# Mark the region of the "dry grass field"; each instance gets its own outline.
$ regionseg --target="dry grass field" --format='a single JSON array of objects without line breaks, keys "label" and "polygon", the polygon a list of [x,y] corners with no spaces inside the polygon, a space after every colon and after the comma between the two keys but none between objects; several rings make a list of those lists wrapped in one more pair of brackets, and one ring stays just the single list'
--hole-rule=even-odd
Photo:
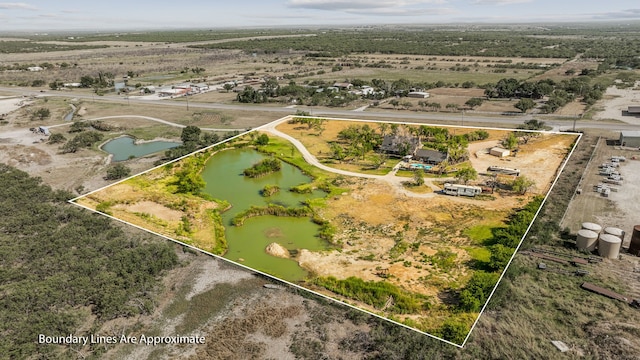
[{"label": "dry grass field", "polygon": [[[452,315],[449,308],[452,301],[446,293],[464,287],[474,270],[469,264],[487,258],[487,250],[481,240],[475,239],[467,233],[471,229],[488,229],[505,223],[510,212],[527,203],[537,194],[544,194],[575,139],[573,135],[544,134],[523,146],[517,157],[513,158],[510,166],[522,166],[525,174],[536,182],[536,189],[525,195],[499,191],[485,199],[446,196],[430,192],[399,191],[398,183],[404,178],[374,179],[362,179],[355,176],[338,177],[315,169],[311,172],[328,181],[340,181],[340,195],[326,198],[314,211],[315,216],[328,221],[335,230],[332,243],[339,245],[339,250],[323,251],[312,251],[301,249],[295,259],[300,266],[316,276],[345,280],[352,277],[371,282],[379,282],[383,278],[390,284],[409,293],[429,298],[431,309],[405,314],[386,313],[385,308],[337,294],[315,285],[308,279],[300,285],[353,304],[362,309],[399,321],[426,332],[436,332]],[[198,234],[211,233],[201,213],[207,206],[195,204],[196,212],[170,212],[179,201],[175,194],[162,195],[151,182],[157,184],[168,183],[159,170],[104,189],[77,200],[79,204],[102,212],[106,212],[119,219],[209,251],[213,248],[204,238],[191,237],[187,239],[180,235],[185,216],[190,219],[190,226]],[[328,152],[328,142],[336,140],[338,133],[350,126],[364,124],[360,122],[328,120],[319,134],[305,126],[283,122],[277,129],[299,138],[311,153],[320,157]],[[496,157],[479,154],[507,135],[507,131],[491,130],[489,134],[491,140],[480,143],[474,151],[470,164],[480,172],[484,172],[488,164],[500,164]],[[471,313],[457,318],[469,329],[478,313]],[[459,135],[473,130],[462,128],[448,129]],[[446,255],[446,265],[430,259]],[[286,143],[275,147],[279,149],[288,147]],[[370,123],[375,130],[380,124]],[[221,199],[233,204],[234,199]],[[135,211],[141,208],[145,210],[142,214]],[[278,144],[285,140],[271,140]]]},{"label": "dry grass field", "polygon": [[[464,348],[460,350],[401,327],[393,326],[294,288],[263,288],[272,282],[249,271],[176,245],[181,265],[165,276],[153,313],[93,324],[90,314],[80,330],[108,334],[171,335],[190,332],[208,337],[205,347],[115,345],[70,355],[80,358],[98,356],[109,359],[132,358],[318,359],[497,358],[637,359],[640,352],[638,312],[619,302],[580,290],[579,285],[586,279],[640,299],[637,258],[625,255],[619,260],[607,260],[584,268],[591,273],[584,279],[553,270],[574,271],[573,267],[549,264],[550,271],[537,270],[538,259],[519,253]],[[189,43],[111,42],[94,42],[110,48],[26,54],[2,54],[5,64],[50,62],[57,67],[40,72],[0,72],[0,85],[26,89],[24,93],[37,94],[43,89],[52,97],[29,99],[30,104],[10,113],[0,126],[0,161],[31,173],[53,187],[83,194],[111,183],[103,178],[109,165],[107,155],[93,147],[73,154],[60,154],[59,146],[48,144],[29,132],[28,127],[61,125],[72,103],[85,111],[75,121],[107,116],[138,115],[155,117],[179,124],[213,128],[246,129],[263,125],[279,117],[270,112],[231,110],[187,110],[185,99],[172,100],[185,107],[110,103],[96,96],[94,100],[63,100],[47,87],[50,81],[77,82],[81,76],[110,71],[118,82],[129,71],[135,72],[128,84],[167,85],[191,80],[218,83],[230,80],[270,76],[279,77],[282,86],[292,80],[298,83],[383,79],[389,82],[402,78],[415,82],[443,82],[452,87],[431,88],[429,99],[399,99],[412,103],[407,109],[395,108],[385,100],[371,110],[393,113],[424,111],[418,101],[439,102],[444,113],[446,103],[461,106],[471,97],[483,97],[483,89],[454,87],[466,81],[483,84],[506,78],[560,81],[570,79],[585,69],[597,69],[598,62],[579,59],[510,58],[357,54],[325,59],[308,58],[301,52],[253,55],[236,50],[203,50],[184,47]],[[557,167],[570,144],[570,136],[544,137],[523,146],[519,156],[499,163],[518,168],[538,182],[527,196],[494,194],[494,200],[448,199],[426,187],[420,190],[404,187],[418,197],[410,199],[396,188],[371,180],[359,179],[343,184],[347,192],[334,198],[321,210],[325,217],[335,219],[343,252],[324,253],[302,252],[299,261],[317,274],[344,277],[355,274],[366,280],[380,280],[379,267],[387,270],[394,284],[430,296],[435,306],[424,323],[429,329],[456,317],[438,306],[450,303],[473,270],[468,267],[475,260],[488,261],[490,253],[469,238],[469,231],[503,225],[508,209],[523,203],[534,193],[544,193],[554,177],[540,166]],[[590,143],[577,150],[544,208],[524,248],[537,246],[569,256],[584,256],[573,249],[573,235],[584,220],[624,228],[628,237],[638,211],[638,164],[630,161],[621,168],[626,183],[607,199],[590,190],[600,179],[593,167],[612,155],[638,156],[637,151],[607,146],[604,141],[592,148]],[[104,120],[118,129],[105,134],[107,138],[127,134],[143,139],[179,139],[181,129],[133,117]],[[639,122],[620,113],[636,96],[637,91],[613,88],[595,108],[605,110],[595,118]],[[157,214],[159,220],[177,224],[185,214],[149,200],[116,206],[117,211]],[[279,129],[299,138],[317,158],[325,157],[329,150],[325,140],[284,124]],[[481,151],[498,141],[501,135],[493,132],[488,144],[472,143],[470,164],[480,172],[496,160]],[[388,255],[395,244],[392,236],[402,231],[406,239],[424,239],[415,247],[409,246],[397,262]],[[474,110],[481,112],[519,112],[512,101],[486,101]],[[455,262],[447,272],[421,260],[439,253],[455,253]],[[192,97],[193,101],[232,104],[236,93],[212,92]],[[159,156],[153,155],[125,162],[134,174],[151,168]],[[562,218],[569,234],[544,235],[545,226]],[[572,102],[557,111],[557,115],[573,116],[585,112],[584,104]],[[384,61],[388,68],[345,66],[333,72],[336,64],[358,61],[365,65]],[[51,109],[51,118],[31,121],[31,113],[42,106]],[[511,68],[496,72],[492,66],[509,63],[532,64],[536,69]],[[563,206],[574,193],[574,185],[584,170],[580,194],[574,196],[565,213]],[[566,353],[559,353],[550,340],[563,340],[571,349]],[[321,137],[334,138],[341,128],[329,124]],[[332,164],[348,171],[362,171],[359,164]],[[341,109],[354,109],[371,103],[359,100]],[[343,297],[347,301],[374,312],[381,310]],[[67,125],[50,129],[69,138]],[[299,106],[304,111],[336,108]],[[93,90],[71,90],[70,94],[91,94]],[[30,87],[33,80],[45,80],[44,86]],[[202,75],[189,70],[195,66],[206,69]],[[388,160],[383,170],[391,169],[397,162]],[[471,325],[476,315],[461,320]],[[313,289],[338,298],[323,288]],[[264,105],[283,108],[283,102]],[[617,134],[599,134],[614,140]],[[139,230],[124,226],[132,234]],[[366,111],[353,115],[366,117]]]}]

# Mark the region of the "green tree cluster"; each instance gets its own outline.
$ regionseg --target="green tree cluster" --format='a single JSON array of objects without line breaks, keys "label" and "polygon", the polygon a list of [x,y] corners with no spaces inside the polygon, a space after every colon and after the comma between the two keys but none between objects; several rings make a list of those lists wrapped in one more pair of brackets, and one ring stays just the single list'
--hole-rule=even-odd
[{"label": "green tree cluster", "polygon": [[385,310],[393,313],[402,314],[414,314],[428,308],[430,305],[425,296],[409,293],[404,291],[390,283],[386,282],[365,281],[356,277],[351,277],[341,280],[331,277],[317,277],[314,283],[338,294],[373,306],[381,310],[388,302],[391,297],[393,299],[392,304]]},{"label": "green tree cluster", "polygon": [[77,152],[80,148],[88,148],[92,146],[96,143],[102,140],[104,136],[96,131],[87,131],[89,132],[84,132],[77,135],[66,143],[60,148],[62,153],[73,153]]},{"label": "green tree cluster", "polygon": [[[351,125],[342,130],[338,134],[338,139],[343,145],[335,144],[333,148],[334,155],[342,156],[345,152],[348,156],[360,157],[364,160],[366,153],[378,148],[382,142],[382,136],[367,124],[359,126],[357,125]],[[337,150],[336,146],[341,146],[344,150]]]},{"label": "green tree cluster", "polygon": [[42,107],[44,108],[39,108],[35,111],[33,112],[31,116],[31,120],[43,120],[48,119],[51,115],[51,111],[47,108]]},{"label": "green tree cluster", "polygon": [[254,178],[266,175],[275,172],[280,171],[281,167],[280,159],[272,158],[267,158],[255,164],[248,168],[243,171],[244,176],[251,177],[249,178]]},{"label": "green tree cluster", "polygon": [[131,173],[131,169],[125,165],[121,163],[117,163],[107,169],[105,179],[108,180],[115,180],[124,178],[130,175]]},{"label": "green tree cluster", "polygon": [[[181,138],[182,143],[181,145],[165,151],[164,156],[156,165],[158,165],[166,161],[175,159],[189,154],[197,150],[213,144],[218,143],[221,139],[218,134],[207,132],[203,134],[200,128],[190,125],[182,129]],[[232,132],[225,135],[225,138],[237,135],[237,132]]]},{"label": "green tree cluster", "polygon": [[479,312],[488,299],[491,292],[495,286],[499,278],[499,274],[495,273],[489,273],[482,271],[475,271],[471,278],[463,290],[459,293],[460,306],[463,310],[471,312]]},{"label": "green tree cluster", "polygon": [[[0,163],[0,217],[2,221],[0,236],[1,279],[0,314],[0,357],[17,358],[29,358],[36,354],[43,358],[69,358],[77,354],[60,355],[58,346],[37,344],[38,334],[65,334],[88,335],[83,325],[93,321],[97,324],[119,317],[130,317],[154,312],[159,277],[164,271],[178,265],[177,255],[169,243],[155,239],[125,234],[122,227],[112,225],[109,219],[96,215],[67,203],[72,194],[53,190],[21,171]],[[87,317],[86,309],[93,315]]]}]

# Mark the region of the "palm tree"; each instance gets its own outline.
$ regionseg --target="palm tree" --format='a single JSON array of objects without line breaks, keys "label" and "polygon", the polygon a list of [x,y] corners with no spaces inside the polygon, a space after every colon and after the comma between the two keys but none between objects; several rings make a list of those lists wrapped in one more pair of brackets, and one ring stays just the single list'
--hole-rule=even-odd
[{"label": "palm tree", "polygon": [[379,125],[379,129],[382,137],[384,138],[386,134],[386,133],[389,129],[389,124],[387,123],[383,123]]}]

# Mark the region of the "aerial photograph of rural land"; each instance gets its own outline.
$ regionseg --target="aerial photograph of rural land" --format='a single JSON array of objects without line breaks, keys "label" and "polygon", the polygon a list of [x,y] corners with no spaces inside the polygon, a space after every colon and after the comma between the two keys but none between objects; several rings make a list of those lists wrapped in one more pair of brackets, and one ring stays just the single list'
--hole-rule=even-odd
[{"label": "aerial photograph of rural land", "polygon": [[469,0],[465,1],[253,0],[227,4],[197,1],[188,4],[142,1],[81,2],[76,0],[0,2],[0,359],[640,359],[640,9],[635,2]]}]

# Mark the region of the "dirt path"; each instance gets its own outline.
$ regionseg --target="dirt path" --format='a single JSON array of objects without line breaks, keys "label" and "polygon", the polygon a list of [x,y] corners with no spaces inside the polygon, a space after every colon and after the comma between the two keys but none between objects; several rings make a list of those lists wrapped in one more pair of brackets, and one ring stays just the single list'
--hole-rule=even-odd
[{"label": "dirt path", "polygon": [[[437,196],[435,192],[419,194],[405,190],[402,183],[408,180],[405,178],[401,178],[394,176],[400,167],[400,163],[391,171],[385,175],[378,175],[358,173],[330,167],[320,163],[316,157],[312,155],[304,145],[298,140],[289,135],[277,130],[275,127],[290,118],[286,117],[260,127],[259,130],[268,132],[274,135],[285,139],[292,143],[302,154],[304,159],[310,164],[325,171],[342,175],[356,177],[374,179],[384,181],[391,185],[395,190],[402,194],[410,197],[427,198],[431,198]],[[433,184],[426,178],[424,183],[436,191],[440,189]]]},{"label": "dirt path", "polygon": [[[137,115],[115,115],[113,116],[109,116],[87,119],[79,120],[82,121],[89,121],[104,120],[113,119],[132,118],[136,118],[148,120],[161,123],[167,125],[175,127],[183,128],[187,127],[184,125],[175,123],[165,120],[153,117]],[[239,129],[231,129],[227,128],[223,129],[213,128],[200,128],[201,130],[210,131],[245,131],[245,128]],[[66,122],[59,124],[49,126],[49,128],[53,128],[65,126],[72,124],[72,122]]]}]

